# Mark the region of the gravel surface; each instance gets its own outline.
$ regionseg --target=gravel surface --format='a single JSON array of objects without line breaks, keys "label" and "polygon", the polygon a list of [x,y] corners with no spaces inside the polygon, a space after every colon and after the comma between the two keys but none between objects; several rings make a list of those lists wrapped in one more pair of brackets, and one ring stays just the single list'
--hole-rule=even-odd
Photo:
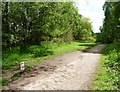
[{"label": "gravel surface", "polygon": [[[101,54],[100,54],[104,46],[105,45],[98,45],[89,50],[85,53],[86,52],[77,51],[70,53],[59,56],[51,59],[47,60],[43,63],[37,67],[32,71],[29,73],[24,75],[20,78],[9,85],[10,89],[14,89],[31,90],[89,90],[90,85],[92,81],[92,78],[95,73],[98,66],[98,62]],[[26,75],[30,75],[31,73],[32,77],[25,77]]]}]

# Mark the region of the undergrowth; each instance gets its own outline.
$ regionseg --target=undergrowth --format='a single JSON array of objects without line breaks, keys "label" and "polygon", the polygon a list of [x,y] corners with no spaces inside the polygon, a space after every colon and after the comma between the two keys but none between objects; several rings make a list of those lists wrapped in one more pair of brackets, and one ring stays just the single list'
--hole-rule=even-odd
[{"label": "undergrowth", "polygon": [[92,89],[95,90],[120,90],[120,43],[112,43],[114,44],[110,44],[105,47],[103,51],[103,54],[100,60],[100,65],[99,63],[100,67],[98,69],[93,82]]}]

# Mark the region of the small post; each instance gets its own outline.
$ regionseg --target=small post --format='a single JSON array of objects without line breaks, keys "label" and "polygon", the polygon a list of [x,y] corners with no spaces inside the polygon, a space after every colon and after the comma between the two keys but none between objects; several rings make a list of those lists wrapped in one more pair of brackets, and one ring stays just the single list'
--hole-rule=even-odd
[{"label": "small post", "polygon": [[22,73],[25,69],[25,63],[24,62],[20,62],[20,69]]}]

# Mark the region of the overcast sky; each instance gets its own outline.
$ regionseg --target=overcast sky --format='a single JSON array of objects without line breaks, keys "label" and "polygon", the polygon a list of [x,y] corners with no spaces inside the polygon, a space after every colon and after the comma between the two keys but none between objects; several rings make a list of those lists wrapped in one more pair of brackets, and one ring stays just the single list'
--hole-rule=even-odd
[{"label": "overcast sky", "polygon": [[104,12],[102,8],[102,7],[104,4],[105,0],[76,0],[75,5],[77,5],[80,15],[81,14],[85,17],[87,17],[91,19],[93,27],[93,30],[96,34],[96,32],[100,32],[100,30],[99,29],[102,24],[104,17]]}]

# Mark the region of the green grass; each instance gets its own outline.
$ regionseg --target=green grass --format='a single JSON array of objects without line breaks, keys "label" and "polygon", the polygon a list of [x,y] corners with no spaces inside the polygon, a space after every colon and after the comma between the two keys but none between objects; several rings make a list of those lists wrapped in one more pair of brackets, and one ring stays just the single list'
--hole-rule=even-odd
[{"label": "green grass", "polygon": [[8,84],[8,80],[5,78],[0,77],[0,88],[2,84],[2,86],[4,86]]},{"label": "green grass", "polygon": [[[10,72],[15,71],[19,69],[19,63],[21,62],[25,62],[25,71],[29,71],[34,67],[41,63],[43,60],[54,57],[60,55],[78,50],[82,51],[86,49],[96,45],[96,43],[87,43],[73,42],[69,43],[71,44],[67,43],[60,43],[62,44],[54,43],[47,44],[44,46],[38,46],[34,45],[29,47],[24,51],[20,51],[19,48],[13,48],[10,50],[3,51],[3,58],[2,63],[3,69],[3,73],[4,75],[4,70],[9,70]],[[21,76],[21,75],[17,73],[18,74],[8,75],[13,79],[15,79]]]},{"label": "green grass", "polygon": [[[65,43],[59,44],[55,43],[49,44],[49,48],[51,49],[51,53],[50,50],[49,51],[50,53],[48,53],[44,51],[43,50],[45,49],[41,49],[41,46],[31,46],[27,49],[29,50],[23,51],[22,52],[17,48],[13,48],[10,50],[3,51],[3,58],[2,62],[3,70],[6,69],[4,70],[13,69],[19,69],[19,62],[24,61],[27,65],[32,66],[34,66],[38,64],[39,63],[41,63],[41,61],[47,58],[60,55],[66,53],[71,52],[77,50],[81,50],[81,51],[86,49],[97,44],[93,43],[84,43],[74,42],[69,43],[71,44]],[[41,55],[41,53],[47,53],[46,55]],[[38,54],[38,56],[35,55]]]},{"label": "green grass", "polygon": [[54,55],[58,55],[70,52],[77,50],[83,51],[84,50],[88,48],[96,45],[96,43],[84,43],[74,42],[69,43],[71,44],[65,43],[59,45],[55,44],[52,45],[52,50],[53,48]]},{"label": "green grass", "polygon": [[120,44],[118,43],[112,43],[114,44],[110,44],[106,46],[103,52],[103,54],[100,60],[99,67],[95,76],[93,82],[91,89],[94,90],[120,90]]}]

